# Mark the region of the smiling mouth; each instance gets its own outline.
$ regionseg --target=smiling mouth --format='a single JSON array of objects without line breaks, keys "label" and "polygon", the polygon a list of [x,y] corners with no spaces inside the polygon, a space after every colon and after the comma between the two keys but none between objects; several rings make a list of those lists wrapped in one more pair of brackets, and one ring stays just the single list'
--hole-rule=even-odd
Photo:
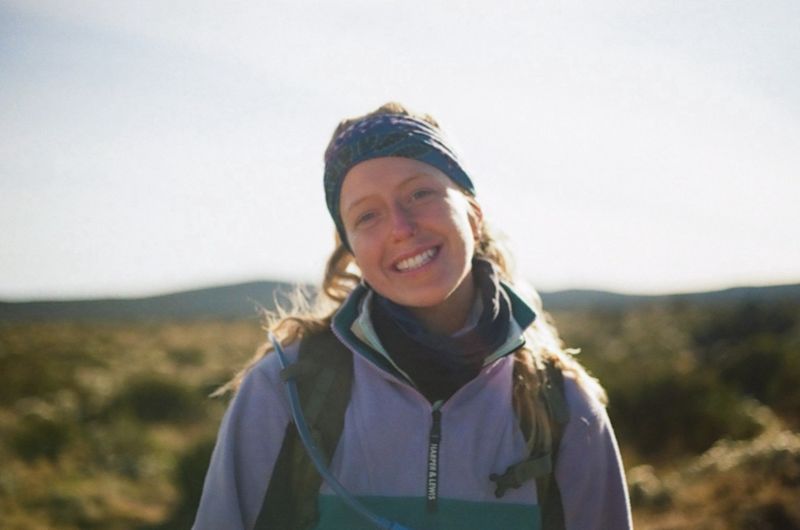
[{"label": "smiling mouth", "polygon": [[433,260],[439,251],[439,247],[434,247],[409,258],[402,260],[395,264],[395,269],[400,272],[409,272],[418,269]]}]

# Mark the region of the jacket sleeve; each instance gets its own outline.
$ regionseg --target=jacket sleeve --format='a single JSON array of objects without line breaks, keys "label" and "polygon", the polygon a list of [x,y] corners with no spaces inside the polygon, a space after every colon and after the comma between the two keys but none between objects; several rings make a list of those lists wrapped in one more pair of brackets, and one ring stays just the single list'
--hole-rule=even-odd
[{"label": "jacket sleeve", "polygon": [[632,523],[625,476],[615,436],[604,406],[571,378],[565,377],[565,392],[570,410],[570,419],[564,431],[556,465],[556,479],[562,498],[566,530],[627,530],[632,528]]},{"label": "jacket sleeve", "polygon": [[[287,398],[280,377],[280,367],[276,355],[270,354],[253,367],[244,380],[223,418],[204,483],[203,490],[193,529],[198,530],[249,530],[253,528],[262,505],[269,481],[279,453],[290,417]],[[296,348],[287,348],[287,354],[293,362],[296,358]]]}]

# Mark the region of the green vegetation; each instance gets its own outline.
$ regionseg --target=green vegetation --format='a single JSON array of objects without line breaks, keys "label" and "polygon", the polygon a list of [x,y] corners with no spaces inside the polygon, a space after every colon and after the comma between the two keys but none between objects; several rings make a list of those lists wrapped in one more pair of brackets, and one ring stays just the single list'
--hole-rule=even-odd
[{"label": "green vegetation", "polygon": [[207,392],[226,381],[243,362],[251,356],[263,335],[257,323],[251,320],[238,322],[128,323],[72,323],[0,324],[0,461],[0,510],[3,528],[106,529],[186,528],[198,497],[204,471],[225,401],[208,399]]},{"label": "green vegetation", "polygon": [[659,529],[714,528],[800,530],[800,434],[800,300],[796,302],[739,302],[722,305],[663,302],[622,309],[557,313],[555,317],[567,345],[581,348],[580,359],[604,385],[610,397],[609,412],[618,435],[626,464],[637,528]]},{"label": "green vegetation", "polygon": [[[190,526],[225,400],[207,398],[209,392],[228,379],[264,339],[257,321],[126,322],[55,322],[0,324],[0,494],[3,528],[106,529],[165,530]],[[800,438],[796,433],[800,422],[800,302],[740,302],[718,305],[666,300],[612,309],[583,309],[553,314],[567,345],[582,348],[578,358],[604,383],[610,398],[609,410],[625,457],[638,528],[800,528],[796,499],[800,496]]]},{"label": "green vegetation", "polygon": [[622,442],[633,457],[659,461],[698,454],[722,438],[737,439],[751,438],[759,433],[760,426],[749,410],[754,399],[777,412],[791,429],[800,426],[800,356],[800,303],[755,304],[742,302],[723,306],[690,306],[672,303],[652,304],[621,311],[606,311],[559,313],[555,317],[566,344],[581,348],[580,359],[605,386],[610,398],[609,413]]},{"label": "green vegetation", "polygon": [[198,390],[194,389],[183,383],[160,376],[139,376],[131,379],[111,402],[106,412],[107,416],[129,415],[141,422],[146,423],[170,422],[178,424],[194,422],[201,417],[204,398]]}]

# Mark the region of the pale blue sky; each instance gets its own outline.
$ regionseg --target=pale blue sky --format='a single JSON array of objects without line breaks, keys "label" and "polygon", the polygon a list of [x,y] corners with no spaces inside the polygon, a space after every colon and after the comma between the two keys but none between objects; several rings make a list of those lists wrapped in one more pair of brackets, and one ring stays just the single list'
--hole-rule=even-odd
[{"label": "pale blue sky", "polygon": [[770,2],[720,1],[493,2],[391,1],[142,2],[138,1],[30,2],[0,0],[0,299],[137,295],[262,278],[319,281],[334,233],[321,195],[322,151],[337,121],[395,99],[432,114],[444,125],[472,172],[487,218],[509,238],[521,275],[543,290],[586,286],[628,292],[669,292],[800,281],[800,211],[800,3],[790,0]]}]

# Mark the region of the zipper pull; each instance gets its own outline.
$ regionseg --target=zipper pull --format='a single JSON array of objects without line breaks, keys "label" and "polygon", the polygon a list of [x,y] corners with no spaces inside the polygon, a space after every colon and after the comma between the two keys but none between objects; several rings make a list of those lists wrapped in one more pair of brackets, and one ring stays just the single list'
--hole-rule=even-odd
[{"label": "zipper pull", "polygon": [[439,454],[441,438],[441,412],[439,409],[441,402],[434,404],[434,409],[432,413],[432,423],[429,435],[427,484],[426,490],[427,492],[427,511],[430,513],[436,512],[437,508],[439,473]]}]

